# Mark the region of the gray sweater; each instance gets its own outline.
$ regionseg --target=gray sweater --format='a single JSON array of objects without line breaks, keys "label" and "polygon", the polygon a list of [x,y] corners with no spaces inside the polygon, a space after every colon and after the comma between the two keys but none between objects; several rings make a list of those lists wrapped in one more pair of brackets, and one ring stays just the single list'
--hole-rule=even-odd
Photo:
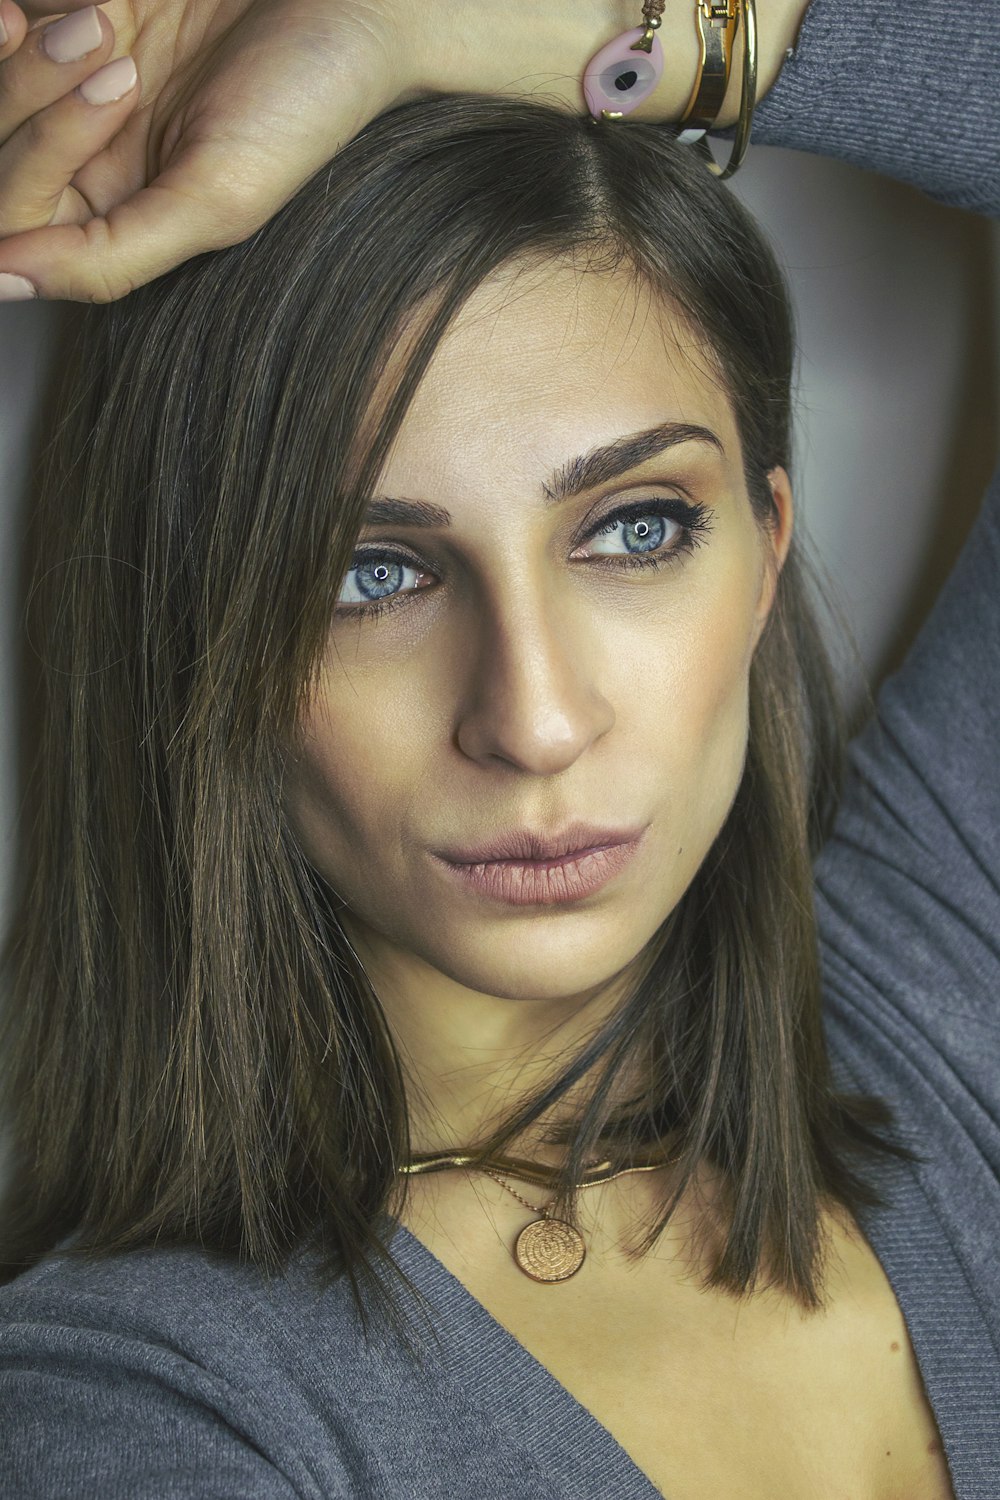
[{"label": "gray sweater", "polygon": [[[431,1307],[439,1341],[422,1371],[386,1331],[366,1346],[347,1289],[315,1290],[304,1259],[269,1284],[255,1271],[186,1248],[133,1254],[88,1267],[52,1259],[0,1290],[0,1492],[5,1500],[163,1500],[166,1496],[224,1500],[539,1500],[653,1500],[658,1493],[615,1440],[407,1230],[397,1227],[391,1249]],[[829,1040],[839,1082],[888,1097],[926,1159],[922,1166],[880,1169],[890,1204],[862,1222],[902,1306],[960,1500],[997,1500],[1000,1491],[1000,872],[1000,478],[996,479],[952,576],[904,666],[880,691],[877,717],[852,745],[852,764],[873,787],[864,799],[853,774],[833,836],[815,865]],[[837,155],[917,184],[940,199],[996,214],[1000,200],[1000,13],[995,0],[813,0],[796,51],[758,113],[757,140]]]}]

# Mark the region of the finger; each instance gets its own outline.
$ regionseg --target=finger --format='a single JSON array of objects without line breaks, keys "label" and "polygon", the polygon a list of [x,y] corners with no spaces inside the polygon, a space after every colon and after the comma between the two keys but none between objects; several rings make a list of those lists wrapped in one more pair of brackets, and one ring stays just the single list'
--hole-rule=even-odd
[{"label": "finger", "polygon": [[[202,76],[194,110],[176,112],[182,145],[167,130],[158,155],[170,164],[147,186],[126,196],[99,165],[117,166],[130,126],[82,169],[75,181],[98,211],[89,222],[35,229],[0,242],[0,273],[28,279],[43,298],[103,302],[114,300],[197,254],[240,242],[262,225],[378,111],[380,100],[396,87],[367,24],[345,28],[342,46],[312,47],[316,24],[313,0],[293,0],[301,16],[282,14],[279,42],[291,25],[292,42],[276,46],[274,16],[268,7],[256,7],[249,30],[233,35],[209,77]],[[303,57],[313,70],[309,84],[302,81]],[[311,45],[294,43],[302,31]]]},{"label": "finger", "polygon": [[115,34],[110,22],[95,6],[91,6],[28,33],[19,49],[4,62],[0,71],[0,142],[6,140],[16,129],[57,100],[68,94],[109,57],[114,45]]},{"label": "finger", "polygon": [[69,95],[37,113],[16,130],[0,152],[0,236],[8,236],[56,222],[80,221],[91,216],[90,205],[69,187],[75,174],[116,134],[139,101],[137,73],[133,59],[126,57],[114,60],[91,73]]},{"label": "finger", "polygon": [[23,11],[10,0],[3,0],[0,4],[0,61],[10,57],[21,44],[27,32],[28,23]]},{"label": "finger", "polygon": [[[243,202],[237,192],[225,193],[226,170],[222,164],[193,171],[186,155],[178,160],[148,186],[111,209],[105,216],[70,225],[52,225],[19,233],[0,242],[0,300],[33,295],[48,299],[103,303],[117,299],[196,254],[239,243],[271,216],[301,183],[291,182],[281,196],[265,201],[257,190]],[[199,175],[209,186],[203,199],[195,199],[190,182]]]}]

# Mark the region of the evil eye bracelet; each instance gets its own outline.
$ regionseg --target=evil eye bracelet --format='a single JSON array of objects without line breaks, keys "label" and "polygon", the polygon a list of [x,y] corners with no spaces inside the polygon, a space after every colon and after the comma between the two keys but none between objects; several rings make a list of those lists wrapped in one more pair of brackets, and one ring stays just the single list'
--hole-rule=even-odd
[{"label": "evil eye bracelet", "polygon": [[[733,175],[744,159],[749,142],[756,96],[757,44],[755,0],[696,0],[695,13],[701,44],[699,71],[687,106],[678,124],[678,139],[683,145],[699,141],[717,120],[730,80],[734,48],[739,26],[743,26],[744,40],[740,107],[729,160],[723,168],[709,158],[707,166],[721,180]],[[664,71],[663,48],[657,35],[666,0],[643,0],[642,25],[623,33],[598,50],[586,65],[583,77],[583,90],[589,112],[595,120],[621,120],[652,94]]]}]

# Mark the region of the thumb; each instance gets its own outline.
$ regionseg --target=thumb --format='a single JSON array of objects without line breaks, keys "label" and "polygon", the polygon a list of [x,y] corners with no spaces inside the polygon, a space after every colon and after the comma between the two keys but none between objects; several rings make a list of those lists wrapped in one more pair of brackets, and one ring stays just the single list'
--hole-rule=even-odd
[{"label": "thumb", "polygon": [[[19,287],[16,295],[28,296],[28,287],[20,288],[21,280],[29,284],[37,298],[102,303],[116,300],[195,255],[239,243],[266,222],[302,184],[286,183],[284,192],[264,196],[259,182],[247,193],[227,184],[221,173],[206,176],[212,188],[202,196],[192,187],[193,165],[182,156],[151,183],[108,211],[83,223],[46,226],[13,235],[0,241],[0,284]],[[4,275],[18,278],[18,283],[1,281]]]}]

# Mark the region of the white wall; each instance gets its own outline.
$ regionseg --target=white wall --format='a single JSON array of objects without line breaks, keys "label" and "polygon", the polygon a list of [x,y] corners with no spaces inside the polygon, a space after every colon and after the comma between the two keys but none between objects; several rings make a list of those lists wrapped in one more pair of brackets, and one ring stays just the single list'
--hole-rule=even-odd
[{"label": "white wall", "polygon": [[[1000,295],[1000,232],[971,216],[938,207],[910,191],[836,163],[758,147],[733,183],[778,242],[797,303],[802,351],[796,474],[798,517],[834,578],[873,681],[894,666],[961,545],[992,467],[1000,409],[997,306]],[[0,877],[0,920],[8,908],[12,835],[18,807],[13,777],[16,727],[11,689],[12,651],[17,630],[15,573],[30,440],[37,415],[40,383],[58,346],[60,308],[41,304],[0,305]]]}]

